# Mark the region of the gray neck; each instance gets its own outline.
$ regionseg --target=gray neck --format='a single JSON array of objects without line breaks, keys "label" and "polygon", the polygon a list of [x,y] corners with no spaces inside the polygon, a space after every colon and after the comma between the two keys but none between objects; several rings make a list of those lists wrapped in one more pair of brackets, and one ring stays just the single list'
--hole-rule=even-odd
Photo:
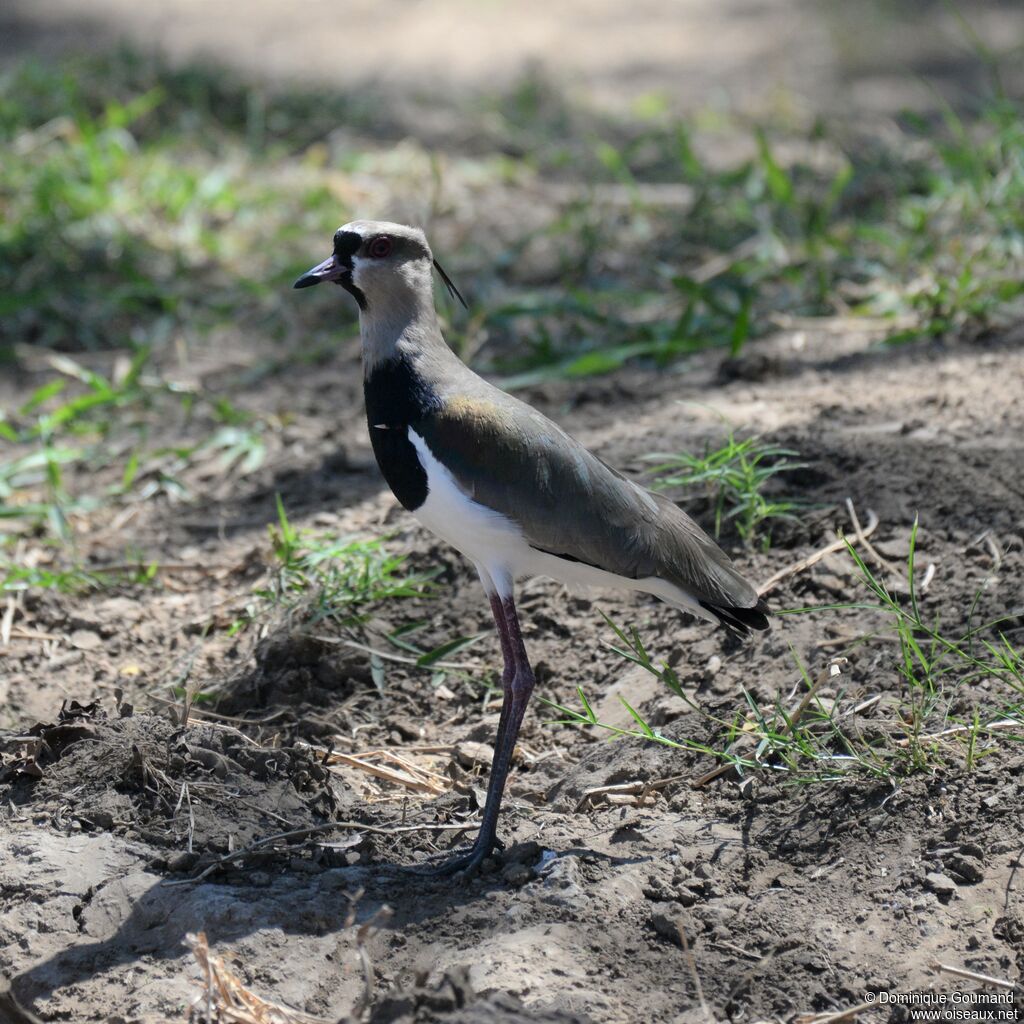
[{"label": "gray neck", "polygon": [[419,273],[397,274],[373,282],[373,288],[366,297],[366,308],[360,311],[360,327],[364,373],[366,377],[380,364],[402,354],[412,355],[440,348],[447,350],[440,331],[434,306],[429,267],[424,275]]}]

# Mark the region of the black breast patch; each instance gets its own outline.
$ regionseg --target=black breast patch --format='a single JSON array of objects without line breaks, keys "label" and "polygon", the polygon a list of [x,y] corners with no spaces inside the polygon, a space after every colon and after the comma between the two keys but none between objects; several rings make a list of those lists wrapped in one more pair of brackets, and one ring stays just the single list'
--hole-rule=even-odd
[{"label": "black breast patch", "polygon": [[398,500],[407,510],[414,511],[425,502],[428,492],[427,475],[420,462],[415,448],[408,438],[408,427],[414,427],[438,405],[437,399],[404,357],[398,357],[376,367],[365,381],[364,390],[368,428],[375,457],[383,476]]}]

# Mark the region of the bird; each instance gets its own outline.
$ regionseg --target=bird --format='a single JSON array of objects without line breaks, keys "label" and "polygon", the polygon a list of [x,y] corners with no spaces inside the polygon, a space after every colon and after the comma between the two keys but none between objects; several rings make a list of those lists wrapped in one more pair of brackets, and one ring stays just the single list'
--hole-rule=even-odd
[{"label": "bird", "polygon": [[464,299],[436,259],[421,228],[386,221],[354,220],[335,231],[331,256],[295,280],[297,290],[332,281],[347,291],[358,305],[366,418],[371,445],[381,473],[400,504],[424,526],[467,558],[474,565],[490,605],[503,659],[501,708],[481,825],[471,848],[440,865],[439,873],[474,872],[502,845],[497,834],[499,813],[515,745],[535,681],[515,603],[515,584],[526,578],[545,576],[570,586],[609,586],[649,593],[676,608],[725,627],[736,635],[769,628],[769,607],[717,544],[674,501],[621,475],[539,411],[482,378],[461,361],[445,342],[436,312],[432,274],[435,268],[453,298]]}]

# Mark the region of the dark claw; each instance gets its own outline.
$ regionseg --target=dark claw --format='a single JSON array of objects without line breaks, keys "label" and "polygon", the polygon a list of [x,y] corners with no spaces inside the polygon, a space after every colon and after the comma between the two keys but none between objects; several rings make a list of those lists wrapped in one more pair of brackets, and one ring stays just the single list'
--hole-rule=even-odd
[{"label": "dark claw", "polygon": [[458,855],[434,865],[418,866],[408,869],[414,873],[431,877],[449,877],[462,872],[468,877],[472,877],[479,873],[482,863],[496,850],[501,851],[505,850],[505,844],[496,837],[489,842],[480,842],[480,837],[466,853]]}]

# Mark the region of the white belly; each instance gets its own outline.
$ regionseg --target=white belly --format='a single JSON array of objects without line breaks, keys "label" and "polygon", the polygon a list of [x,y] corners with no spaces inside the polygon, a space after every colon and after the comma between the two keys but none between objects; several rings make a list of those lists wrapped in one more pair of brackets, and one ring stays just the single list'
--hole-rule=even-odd
[{"label": "white belly", "polygon": [[486,590],[511,595],[514,582],[524,577],[546,576],[573,587],[611,587],[647,592],[703,618],[715,621],[692,596],[673,584],[659,578],[630,579],[583,563],[566,560],[531,547],[519,526],[507,517],[473,500],[461,489],[449,470],[438,461],[423,438],[410,427],[408,437],[427,476],[428,492],[426,501],[412,513],[426,528],[458,550],[475,564]]},{"label": "white belly", "polygon": [[529,557],[530,548],[520,528],[507,517],[476,502],[462,491],[449,470],[438,461],[422,437],[410,427],[407,435],[427,476],[428,492],[426,501],[412,513],[425,527],[460,551],[476,565],[486,586],[493,580],[493,588],[504,594],[509,593],[513,582],[522,575],[521,567]]}]

